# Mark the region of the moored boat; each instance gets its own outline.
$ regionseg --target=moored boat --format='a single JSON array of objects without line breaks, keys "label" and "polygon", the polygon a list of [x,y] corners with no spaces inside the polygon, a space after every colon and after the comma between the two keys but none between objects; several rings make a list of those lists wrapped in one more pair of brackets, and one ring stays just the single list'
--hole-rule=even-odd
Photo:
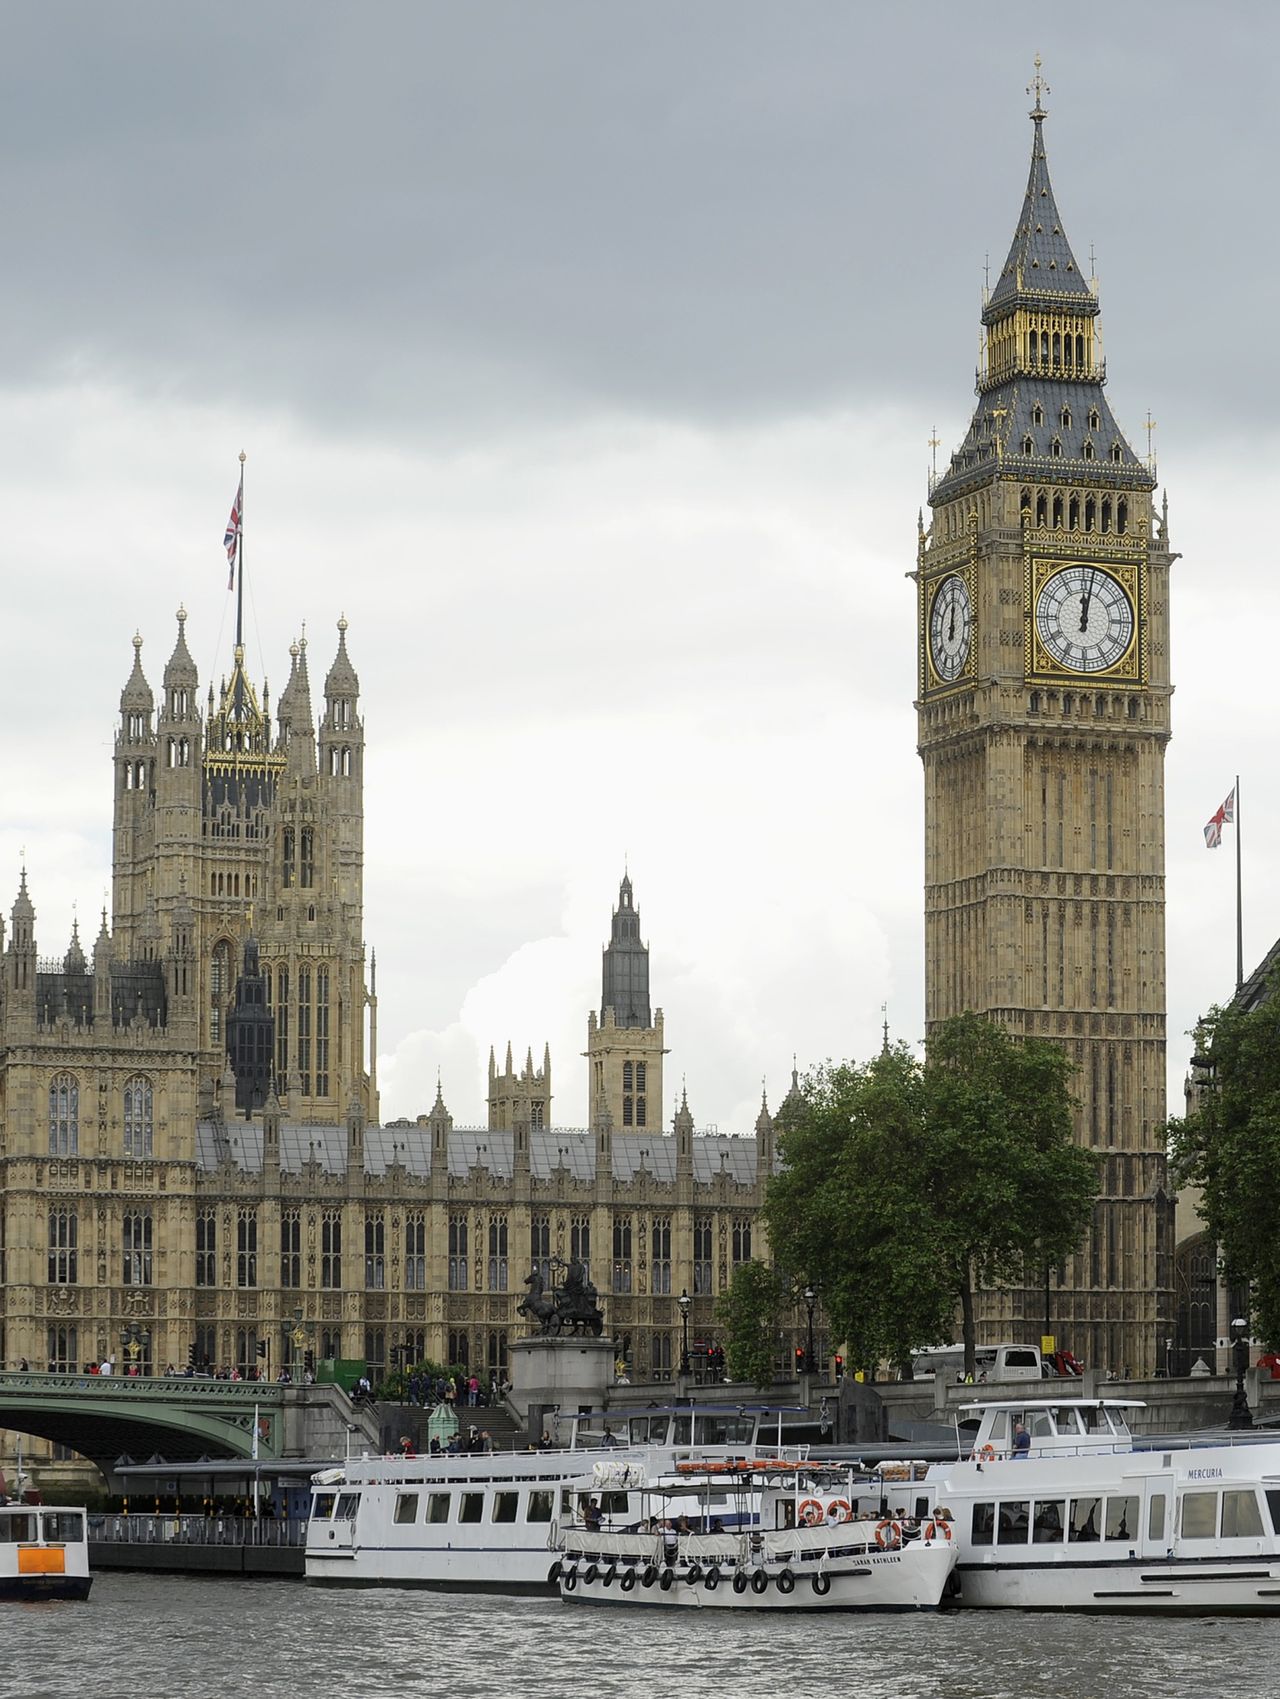
[{"label": "moored boat", "polygon": [[86,1514],[83,1509],[16,1503],[0,1505],[0,1599],[46,1599],[87,1600],[91,1586],[88,1558]]},{"label": "moored boat", "polygon": [[[774,1407],[651,1408],[622,1417],[596,1412],[568,1420],[562,1448],[436,1456],[356,1457],[315,1476],[304,1563],[308,1583],[333,1586],[405,1586],[474,1591],[551,1593],[547,1580],[550,1545],[557,1519],[573,1507],[572,1483],[591,1468],[594,1457],[641,1461],[646,1479],[692,1455],[752,1457],[762,1443],[780,1447],[782,1413]],[[610,1501],[610,1512],[628,1520],[639,1514],[623,1488]]]},{"label": "moored boat", "polygon": [[1280,1440],[1247,1434],[1158,1437],[1135,1445],[1126,1414],[1142,1405],[1114,1399],[1039,1398],[975,1403],[978,1425],[966,1460],[930,1466],[923,1480],[905,1488],[914,1514],[933,1515],[944,1505],[952,1514],[958,1551],[959,1602],[967,1608],[1011,1608],[1199,1615],[1280,1613]]},{"label": "moored boat", "polygon": [[[645,1477],[638,1463],[599,1464],[589,1479],[575,1483],[576,1511],[560,1519],[550,1576],[565,1603],[701,1609],[882,1611],[937,1609],[945,1597],[957,1557],[951,1530],[945,1518],[905,1519],[853,1510],[860,1486],[879,1493],[882,1509],[884,1482],[857,1476],[852,1468],[775,1460],[683,1462],[674,1473]],[[607,1507],[620,1487],[639,1495],[640,1515],[623,1521]],[[712,1513],[727,1497],[735,1509],[729,1518]]]}]

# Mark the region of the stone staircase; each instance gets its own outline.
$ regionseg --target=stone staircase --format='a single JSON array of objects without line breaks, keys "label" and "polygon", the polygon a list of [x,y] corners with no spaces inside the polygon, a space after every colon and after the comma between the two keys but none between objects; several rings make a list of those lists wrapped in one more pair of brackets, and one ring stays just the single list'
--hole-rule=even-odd
[{"label": "stone staircase", "polygon": [[[420,1454],[428,1448],[428,1422],[431,1410],[418,1405],[382,1402],[378,1406],[381,1449],[388,1454],[401,1450],[401,1439],[407,1436]],[[463,1436],[472,1424],[490,1434],[495,1450],[524,1450],[528,1443],[525,1429],[503,1404],[492,1406],[462,1407],[456,1411]]]}]

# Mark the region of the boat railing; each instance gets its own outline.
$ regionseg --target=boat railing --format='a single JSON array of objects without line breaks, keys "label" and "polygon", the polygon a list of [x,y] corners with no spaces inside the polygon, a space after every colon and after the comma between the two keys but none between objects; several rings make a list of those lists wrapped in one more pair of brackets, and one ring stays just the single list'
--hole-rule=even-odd
[{"label": "boat railing", "polygon": [[141,1545],[305,1547],[308,1518],[257,1518],[242,1516],[130,1514],[91,1514],[88,1519],[88,1542]]}]

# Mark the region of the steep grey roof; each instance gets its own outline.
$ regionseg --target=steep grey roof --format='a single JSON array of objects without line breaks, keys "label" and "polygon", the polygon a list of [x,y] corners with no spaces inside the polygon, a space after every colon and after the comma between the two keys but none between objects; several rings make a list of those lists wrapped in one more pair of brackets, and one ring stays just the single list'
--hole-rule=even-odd
[{"label": "steep grey roof", "polygon": [[1098,310],[1089,283],[1081,274],[1062,224],[1050,181],[1043,139],[1043,114],[1034,115],[1033,144],[1028,183],[1020,218],[1004,265],[983,315],[989,321],[1018,297],[1073,297],[1075,309],[1093,313]]},{"label": "steep grey roof", "polygon": [[[1100,382],[1059,379],[1045,376],[1023,376],[983,392],[965,438],[929,498],[934,505],[974,478],[988,478],[998,467],[1004,475],[1042,482],[1067,480],[1117,487],[1148,489],[1154,484],[1150,472],[1129,445],[1111,411]],[[1097,429],[1090,427],[1090,414],[1098,416]],[[1086,459],[1086,443],[1092,446],[1093,459]],[[1112,460],[1113,448],[1119,447],[1119,460]],[[1062,424],[1064,408],[1071,422]]]},{"label": "steep grey roof", "polygon": [[[530,1132],[530,1168],[533,1179],[548,1180],[562,1167],[573,1180],[590,1184],[595,1179],[595,1141],[589,1130],[549,1128]],[[263,1128],[260,1121],[197,1121],[197,1164],[208,1172],[227,1160],[247,1174],[262,1171]],[[425,1179],[432,1171],[430,1126],[367,1127],[364,1132],[364,1166],[367,1173],[381,1176],[397,1161],[411,1175]],[[308,1161],[315,1161],[324,1173],[339,1175],[346,1172],[347,1131],[345,1126],[280,1123],[280,1156],[282,1172],[299,1174]],[[502,1180],[513,1174],[513,1134],[507,1130],[452,1128],[447,1138],[448,1175],[461,1180],[472,1170],[485,1171]],[[756,1181],[756,1138],[715,1135],[695,1136],[692,1146],[694,1182],[708,1183],[724,1173],[734,1185],[751,1186]],[[674,1183],[676,1172],[676,1140],[672,1135],[627,1133],[613,1137],[613,1178],[619,1184],[629,1183],[644,1169],[659,1183]]]}]

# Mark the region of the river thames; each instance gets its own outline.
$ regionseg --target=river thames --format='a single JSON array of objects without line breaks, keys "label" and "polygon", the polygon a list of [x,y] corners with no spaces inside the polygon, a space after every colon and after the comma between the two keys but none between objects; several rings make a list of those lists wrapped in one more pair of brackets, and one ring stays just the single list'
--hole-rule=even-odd
[{"label": "river thames", "polygon": [[89,1604],[3,1604],[0,1694],[6,1699],[162,1699],[224,1699],[242,1689],[252,1699],[426,1695],[536,1699],[658,1699],[692,1689],[736,1699],[1146,1699],[1215,1699],[1225,1691],[1275,1694],[1276,1624],[1262,1620],[1110,1618],[986,1612],[925,1615],[771,1617],[567,1608],[558,1602],[398,1591],[332,1592],[287,1582],[192,1579],[106,1573],[97,1577]]}]

